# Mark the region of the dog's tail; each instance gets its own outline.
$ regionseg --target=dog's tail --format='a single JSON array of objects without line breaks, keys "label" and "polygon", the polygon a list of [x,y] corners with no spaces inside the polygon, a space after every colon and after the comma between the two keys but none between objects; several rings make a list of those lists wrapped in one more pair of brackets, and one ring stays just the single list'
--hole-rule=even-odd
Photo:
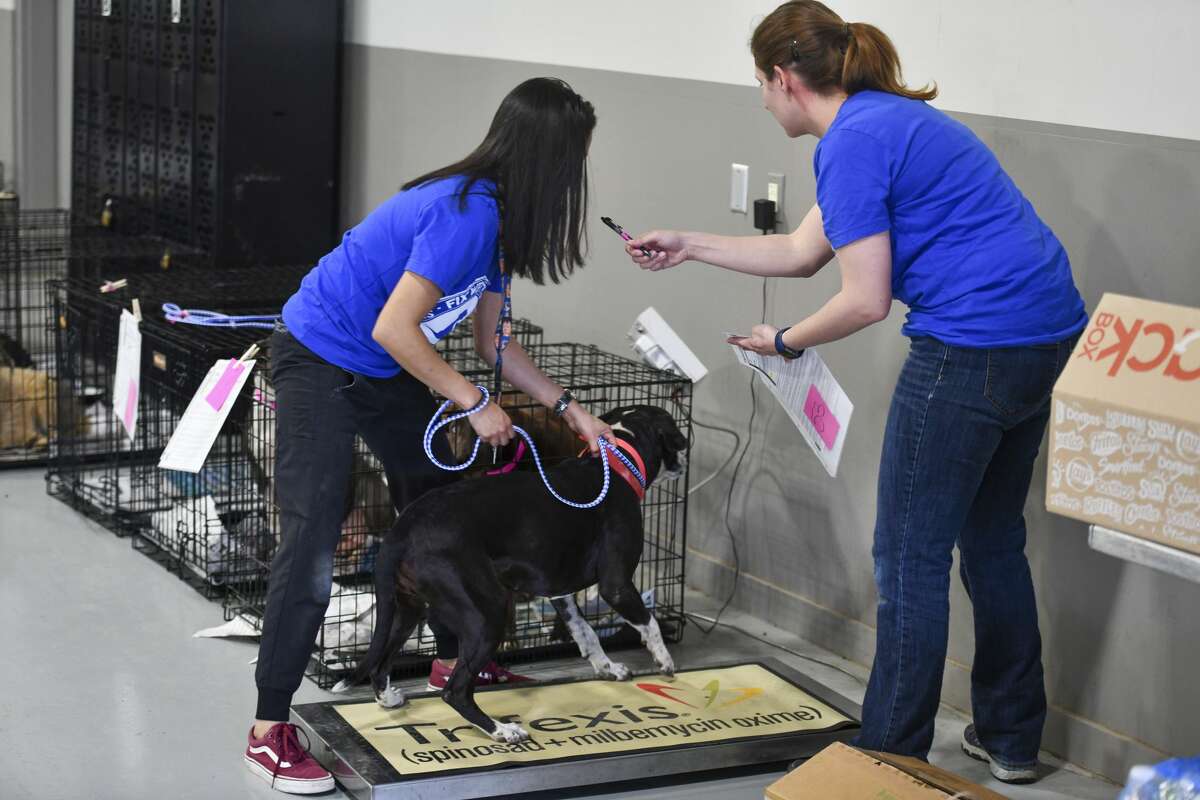
[{"label": "dog's tail", "polygon": [[396,537],[394,531],[384,537],[376,558],[374,578],[375,592],[375,623],[368,652],[360,661],[348,684],[353,685],[365,682],[378,667],[395,650],[403,646],[404,641],[396,642],[392,639],[398,635],[407,638],[412,630],[396,630],[396,611],[403,606],[408,611],[419,610],[420,602],[415,593],[415,586],[402,563],[407,551],[408,537]]}]

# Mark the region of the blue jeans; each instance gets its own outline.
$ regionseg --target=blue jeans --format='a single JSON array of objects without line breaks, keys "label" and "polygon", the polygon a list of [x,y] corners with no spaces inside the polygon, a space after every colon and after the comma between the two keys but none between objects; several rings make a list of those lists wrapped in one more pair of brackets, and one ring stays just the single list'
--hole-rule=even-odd
[{"label": "blue jeans", "polygon": [[1046,710],[1037,609],[1025,548],[1026,530],[1023,512],[1037,454],[1049,419],[1051,390],[1073,347],[1076,336],[1057,344],[988,350],[952,347],[930,337],[914,338],[892,400],[883,444],[873,553],[878,597],[876,654],[863,706],[863,726],[856,745],[925,759],[931,747],[947,649],[952,548],[959,547],[961,578],[973,604],[976,646],[972,677],[972,706],[978,738],[992,757],[1010,766],[1036,763]]}]

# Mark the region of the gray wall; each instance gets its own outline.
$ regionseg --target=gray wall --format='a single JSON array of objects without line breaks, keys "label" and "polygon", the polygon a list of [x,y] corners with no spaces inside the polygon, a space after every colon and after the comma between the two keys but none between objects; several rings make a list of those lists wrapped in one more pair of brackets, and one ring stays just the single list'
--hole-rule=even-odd
[{"label": "gray wall", "polygon": [[[690,263],[665,273],[643,274],[631,267],[617,241],[597,220],[605,213],[635,231],[667,226],[752,236],[751,220],[727,210],[729,163],[751,166],[751,198],[764,196],[767,171],[786,172],[788,220],[793,226],[815,198],[810,162],[815,140],[789,141],[760,105],[757,90],[699,82],[355,46],[347,47],[344,112],[344,222],[351,225],[411,176],[461,156],[479,141],[500,98],[516,83],[535,74],[559,74],[596,105],[599,121],[591,152],[593,187],[591,258],[585,270],[561,287],[515,286],[515,310],[546,326],[548,339],[592,342],[615,352],[626,352],[624,332],[638,311],[653,303],[713,371],[696,391],[696,418],[746,431],[750,408],[747,374],[734,364],[719,332],[745,329],[759,318],[762,281]],[[1086,526],[1043,512],[1043,464],[1029,501],[1030,555],[1040,600],[1051,713],[1044,742],[1047,749],[1118,780],[1130,764],[1200,751],[1200,622],[1200,587],[1094,553],[1086,547]],[[828,479],[777,405],[761,390],[752,446],[734,492],[731,520],[743,561],[736,605],[868,665],[874,649],[874,591],[870,551],[879,453],[888,400],[908,344],[898,333],[904,310],[898,303],[888,321],[820,350],[856,404],[838,479]],[[1089,307],[1109,290],[1200,306],[1200,228],[1194,221],[1200,178],[1200,143],[972,116],[962,117],[988,143],[1066,245]],[[691,498],[688,582],[719,597],[731,586],[731,551],[722,520],[729,474],[723,475]],[[769,281],[766,319],[781,323],[799,320],[835,292],[840,278],[833,264],[813,280]],[[969,668],[973,649],[969,602],[958,585],[954,590],[945,701],[969,709]],[[694,452],[693,478],[707,475],[729,452],[725,439],[702,432]]]},{"label": "gray wall", "polygon": [[14,173],[15,153],[15,12],[11,10],[0,10],[0,160],[3,164],[3,178],[0,182],[0,190],[10,189]]}]

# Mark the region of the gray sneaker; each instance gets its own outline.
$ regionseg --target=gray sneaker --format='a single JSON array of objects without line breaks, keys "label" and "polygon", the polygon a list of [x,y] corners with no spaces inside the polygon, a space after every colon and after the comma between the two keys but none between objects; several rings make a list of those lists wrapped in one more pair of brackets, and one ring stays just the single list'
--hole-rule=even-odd
[{"label": "gray sneaker", "polygon": [[1012,784],[1029,784],[1038,780],[1037,767],[1037,761],[1027,764],[1015,765],[1003,763],[993,758],[984,748],[980,742],[973,724],[969,724],[964,730],[961,744],[963,752],[972,758],[988,764],[992,775],[999,781]]}]

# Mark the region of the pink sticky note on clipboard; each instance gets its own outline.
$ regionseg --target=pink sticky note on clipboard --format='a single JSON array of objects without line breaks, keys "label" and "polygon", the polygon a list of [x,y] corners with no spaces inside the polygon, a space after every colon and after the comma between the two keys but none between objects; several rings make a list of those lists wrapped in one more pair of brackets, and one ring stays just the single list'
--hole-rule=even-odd
[{"label": "pink sticky note on clipboard", "polygon": [[826,403],[823,397],[815,385],[810,385],[803,411],[828,449],[833,449],[840,429],[840,424]]},{"label": "pink sticky note on clipboard", "polygon": [[133,418],[137,409],[139,394],[139,389],[137,381],[130,380],[128,390],[124,412],[122,416],[122,420],[127,431],[132,432],[133,428]]},{"label": "pink sticky note on clipboard", "polygon": [[245,369],[245,365],[237,360],[230,360],[217,382],[205,398],[207,403],[216,411],[221,411],[240,375]]}]

